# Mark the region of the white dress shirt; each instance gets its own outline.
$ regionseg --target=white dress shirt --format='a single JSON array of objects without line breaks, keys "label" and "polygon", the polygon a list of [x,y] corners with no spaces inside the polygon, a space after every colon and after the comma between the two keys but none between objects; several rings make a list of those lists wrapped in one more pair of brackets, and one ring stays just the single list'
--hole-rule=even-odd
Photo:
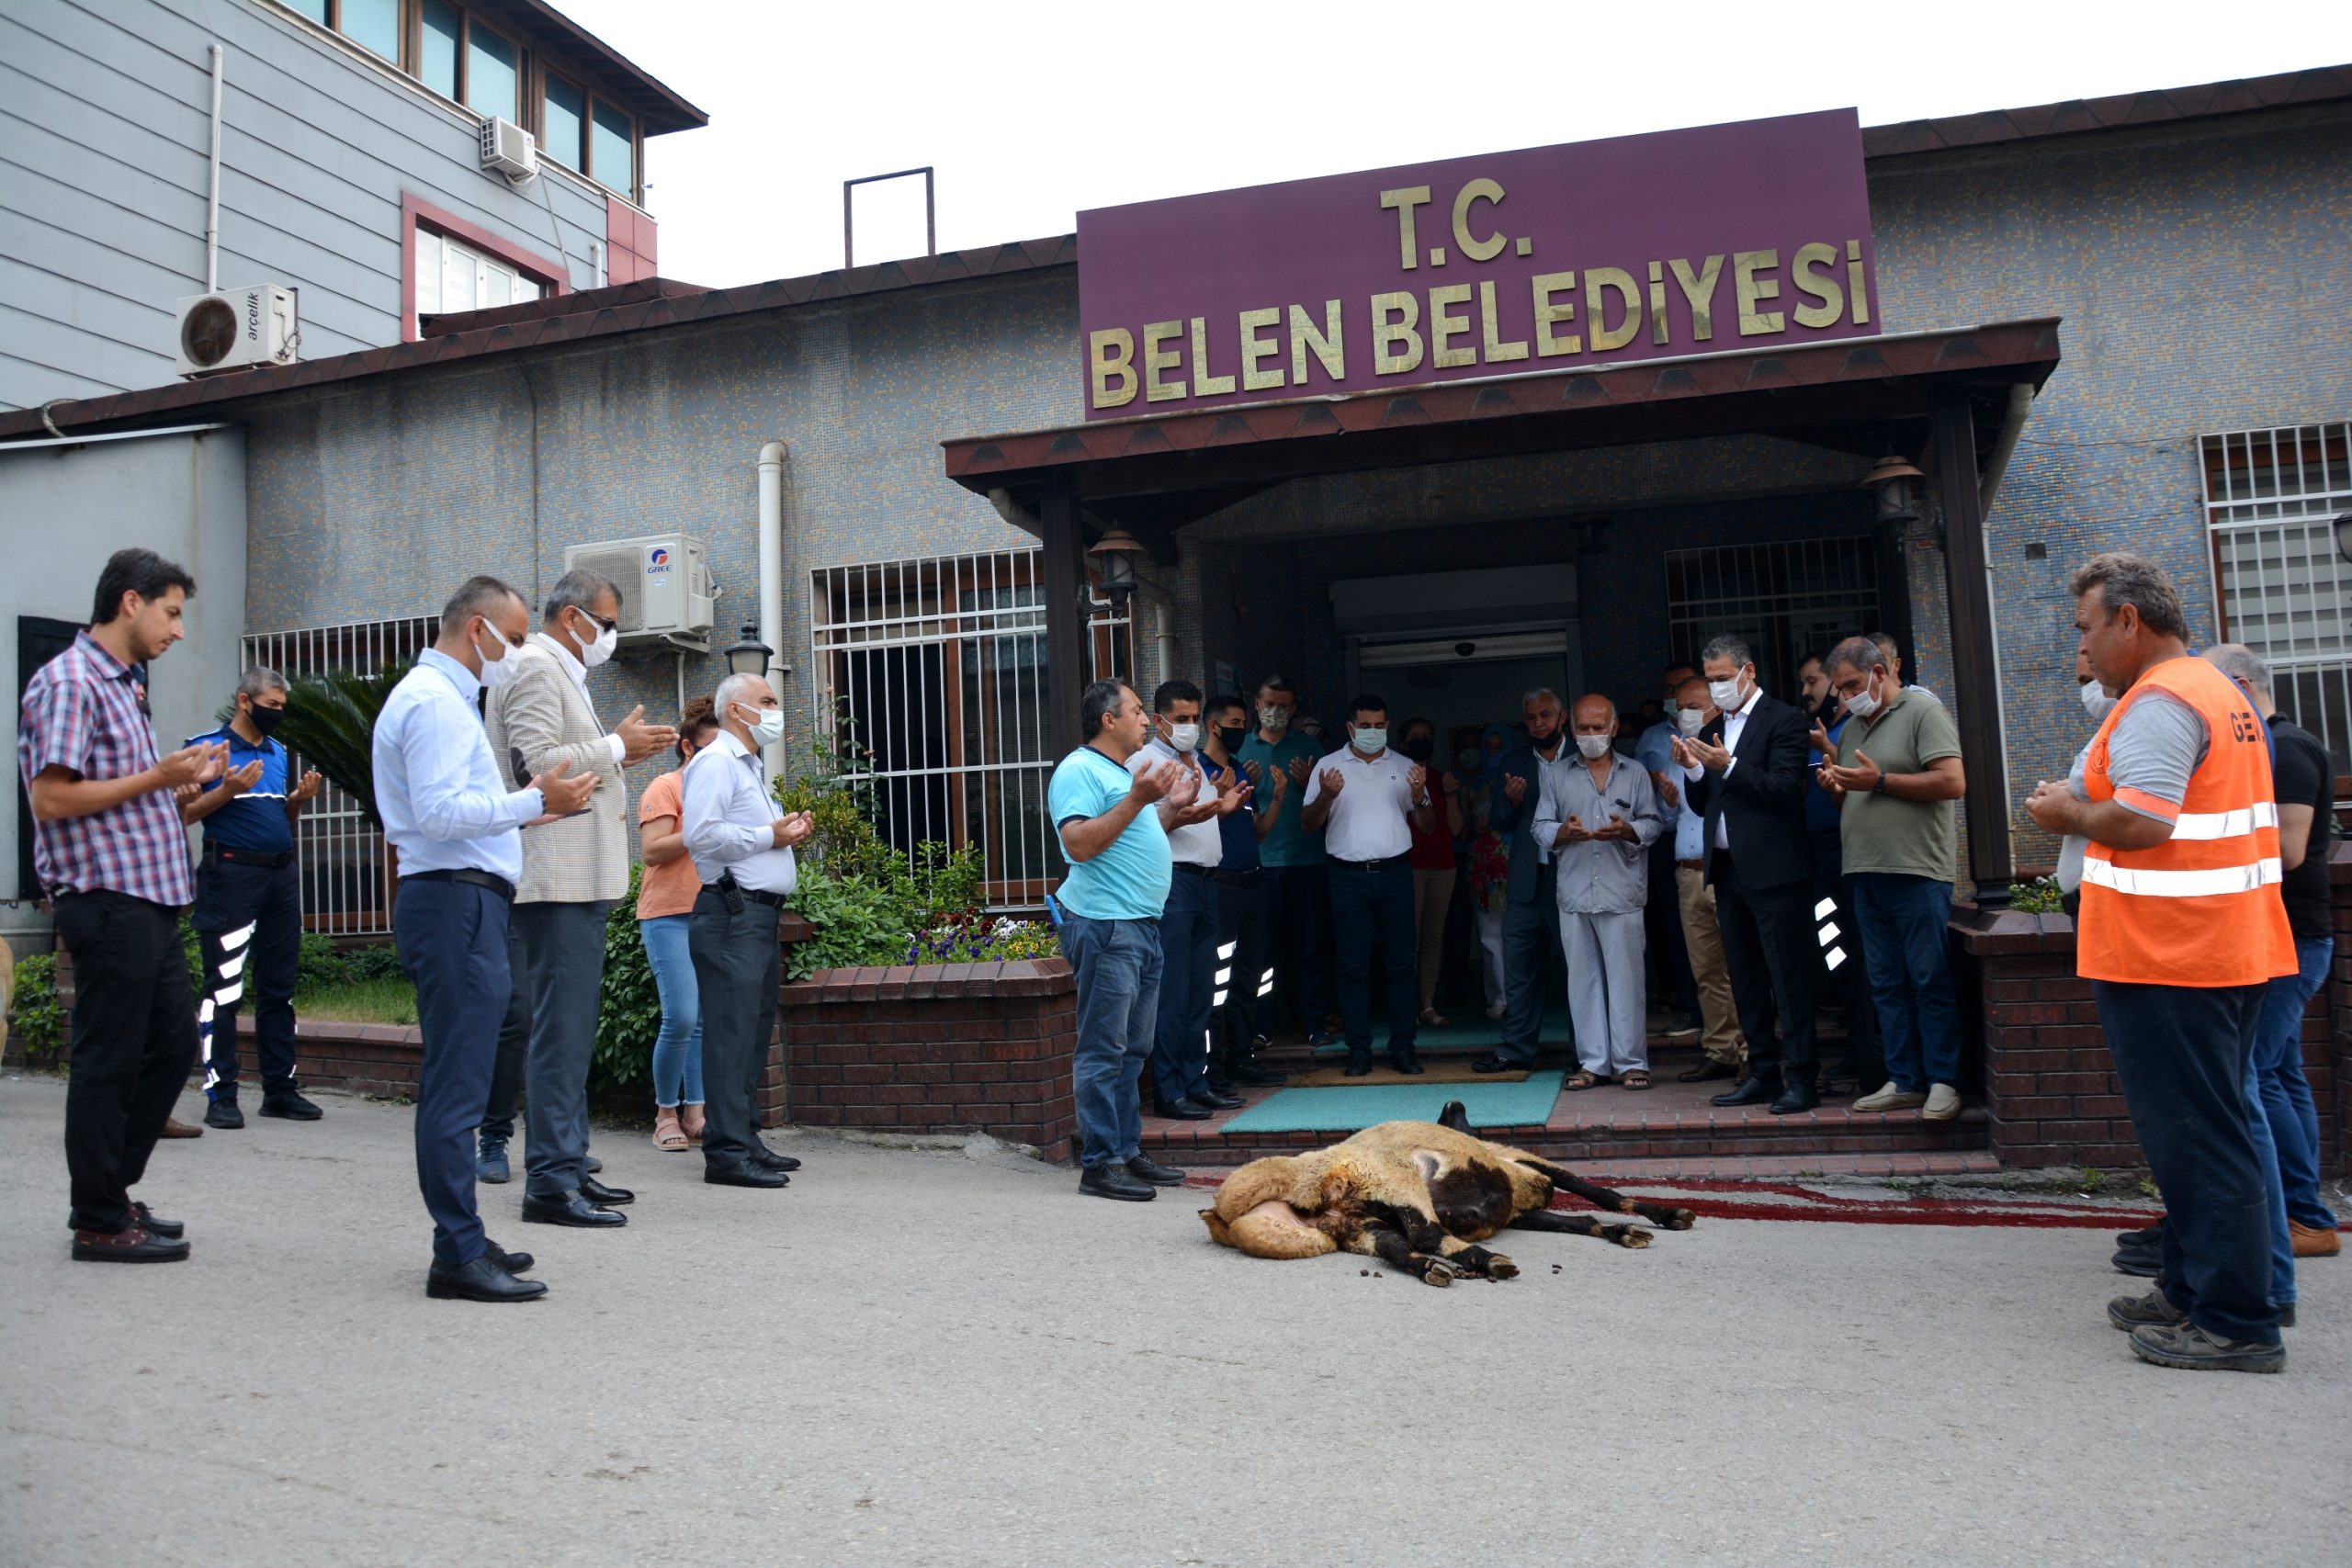
[{"label": "white dress shirt", "polygon": [[377,802],[387,840],[399,852],[399,874],[466,869],[489,873],[518,885],[523,874],[523,851],[516,829],[547,810],[538,789],[510,790],[488,740],[477,705],[481,682],[458,660],[429,648],[389,695],[374,727],[371,750]]},{"label": "white dress shirt", "polygon": [[[594,705],[588,692],[587,671],[583,663],[565,648],[560,640],[548,634],[541,633],[546,645],[575,683],[593,716],[594,713]],[[613,761],[616,764],[623,763],[626,754],[625,743],[616,733],[608,733],[605,738],[610,749]]]},{"label": "white dress shirt", "polygon": [[730,731],[722,728],[713,741],[696,752],[684,769],[681,822],[685,845],[697,866],[716,879],[719,872],[731,871],[740,886],[788,896],[797,886],[796,859],[791,847],[775,848],[772,827],[781,813],[767,790],[758,754],[748,750]]},{"label": "white dress shirt", "polygon": [[[1721,744],[1726,751],[1736,752],[1748,716],[1763,694],[1759,685],[1753,690],[1739,708],[1725,715]],[[1718,813],[1714,831],[1714,844],[1717,849],[1729,852],[1725,815]],[[1686,781],[1695,782],[1703,776],[1705,769],[1694,763],[1682,771]],[[1726,779],[1736,764],[1737,758],[1735,754],[1722,771]]]},{"label": "white dress shirt", "polygon": [[[1215,869],[1223,858],[1222,835],[1219,819],[1213,817],[1205,820],[1167,829],[1172,862]],[[1194,806],[1214,795],[1216,786],[1206,778],[1198,752],[1179,753],[1162,739],[1155,739],[1130,757],[1125,765],[1131,775],[1139,775],[1143,771],[1172,760],[1181,761],[1201,776],[1201,794],[1195,797]]]},{"label": "white dress shirt", "polygon": [[1323,794],[1322,773],[1332,768],[1340,771],[1344,781],[1340,794],[1334,799],[1325,821],[1324,846],[1329,859],[1351,862],[1382,861],[1407,854],[1411,845],[1407,814],[1416,804],[1406,776],[1413,762],[1389,749],[1368,760],[1348,746],[1323,758],[1311,772],[1301,807],[1312,804]]}]

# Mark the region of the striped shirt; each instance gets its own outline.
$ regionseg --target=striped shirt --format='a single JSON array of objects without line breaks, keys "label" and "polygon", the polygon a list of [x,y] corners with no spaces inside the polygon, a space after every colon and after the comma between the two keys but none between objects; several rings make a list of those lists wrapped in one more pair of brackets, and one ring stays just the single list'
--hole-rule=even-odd
[{"label": "striped shirt", "polygon": [[[50,767],[66,767],[83,780],[107,780],[137,775],[157,765],[154,736],[134,684],[137,671],[114,658],[84,629],[70,647],[39,670],[24,690],[17,739],[19,768],[27,783]],[[193,882],[187,833],[169,789],[158,788],[130,798],[101,813],[35,823],[35,863],[40,884],[51,894],[110,890],[171,908],[183,908],[193,902]]]}]

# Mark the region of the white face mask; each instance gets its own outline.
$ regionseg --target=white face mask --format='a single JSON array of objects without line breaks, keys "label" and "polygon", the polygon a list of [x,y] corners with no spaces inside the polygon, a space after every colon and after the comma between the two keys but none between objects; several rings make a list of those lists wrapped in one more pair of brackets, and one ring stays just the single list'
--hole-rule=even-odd
[{"label": "white face mask", "polygon": [[1291,716],[1289,710],[1274,705],[1261,705],[1257,710],[1261,728],[1267,732],[1279,734],[1288,728]]},{"label": "white face mask", "polygon": [[1171,724],[1170,728],[1169,743],[1179,753],[1190,753],[1197,749],[1201,735],[1201,725],[1195,721]]},{"label": "white face mask", "polygon": [[1351,742],[1355,750],[1367,756],[1375,755],[1386,748],[1387,733],[1385,726],[1363,726],[1354,729]]},{"label": "white face mask", "polygon": [[605,627],[591,619],[591,624],[596,626],[596,634],[593,641],[582,641],[580,658],[584,669],[594,670],[610,660],[617,647],[617,627]]},{"label": "white face mask", "polygon": [[783,710],[779,707],[754,710],[751,728],[752,735],[758,745],[764,747],[775,744],[783,737],[785,719]]},{"label": "white face mask", "polygon": [[1683,708],[1677,711],[1676,717],[1677,728],[1685,737],[1695,737],[1705,726],[1706,718],[1704,710],[1698,708]]},{"label": "white face mask", "polygon": [[1708,681],[1708,686],[1711,699],[1718,709],[1727,714],[1736,712],[1740,705],[1741,689],[1739,679],[1736,675],[1733,679],[1723,681]]},{"label": "white face mask", "polygon": [[1884,705],[1867,684],[1862,691],[1843,698],[1848,712],[1854,716],[1867,721]]},{"label": "white face mask", "polygon": [[2080,684],[2078,689],[2080,699],[2087,714],[2095,723],[2103,723],[2120,700],[2107,695],[2098,681],[2094,679]]},{"label": "white face mask", "polygon": [[484,651],[478,641],[474,648],[481,660],[481,683],[486,689],[494,689],[504,683],[511,674],[514,667],[506,656],[512,651],[493,629],[492,643],[501,650],[496,658]]},{"label": "white face mask", "polygon": [[1576,739],[1578,750],[1586,760],[1598,760],[1611,750],[1611,741],[1609,736],[1578,734]]}]

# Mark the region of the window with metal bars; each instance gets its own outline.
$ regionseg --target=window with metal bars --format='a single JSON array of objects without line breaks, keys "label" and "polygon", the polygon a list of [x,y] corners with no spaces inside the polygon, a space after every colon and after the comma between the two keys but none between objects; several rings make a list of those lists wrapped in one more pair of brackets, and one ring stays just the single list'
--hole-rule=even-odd
[{"label": "window with metal bars", "polygon": [[2246,645],[2268,665],[2278,708],[2328,746],[2339,776],[2352,775],[2352,569],[2335,547],[2332,520],[2352,509],[2352,421],[2208,435],[2201,442],[2205,503],[2222,637]]},{"label": "window with metal bars", "polygon": [[[910,853],[924,840],[983,846],[988,903],[1002,909],[1036,908],[1067,868],[1045,821],[1045,790],[1057,757],[1050,754],[1046,609],[1040,552],[1033,548],[824,567],[811,573],[810,611],[815,721],[821,742],[858,757],[870,770],[876,826],[887,842]],[[1090,618],[1089,671],[1126,674],[1131,668],[1131,617],[1098,608]]]},{"label": "window with metal bars", "polygon": [[1869,537],[1811,539],[1672,550],[1666,553],[1670,655],[1677,661],[1698,666],[1702,648],[1716,635],[1733,635],[1746,641],[1755,656],[1761,688],[1782,700],[1798,701],[1798,668],[1808,655],[1821,653],[1846,636],[1889,628],[1883,617],[1877,548]]}]

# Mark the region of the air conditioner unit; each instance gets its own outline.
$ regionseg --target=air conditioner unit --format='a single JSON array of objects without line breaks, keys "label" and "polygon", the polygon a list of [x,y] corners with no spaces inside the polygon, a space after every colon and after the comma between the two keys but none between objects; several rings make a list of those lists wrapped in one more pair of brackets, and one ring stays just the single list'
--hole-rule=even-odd
[{"label": "air conditioner unit", "polygon": [[621,600],[618,632],[622,645],[657,643],[698,652],[708,652],[717,593],[710,578],[704,542],[688,536],[673,533],[575,545],[565,549],[565,570],[583,568],[611,580],[618,588]]},{"label": "air conditioner unit", "polygon": [[293,364],[299,357],[298,291],[286,287],[266,284],[180,299],[177,303],[176,369],[183,378],[259,366]]},{"label": "air conditioner unit", "polygon": [[532,133],[510,120],[495,118],[486,120],[480,129],[480,166],[486,171],[500,174],[512,182],[520,182],[537,174],[536,144]]}]

